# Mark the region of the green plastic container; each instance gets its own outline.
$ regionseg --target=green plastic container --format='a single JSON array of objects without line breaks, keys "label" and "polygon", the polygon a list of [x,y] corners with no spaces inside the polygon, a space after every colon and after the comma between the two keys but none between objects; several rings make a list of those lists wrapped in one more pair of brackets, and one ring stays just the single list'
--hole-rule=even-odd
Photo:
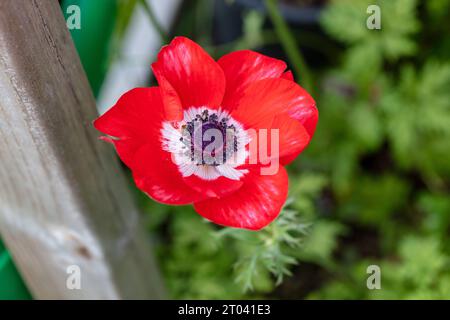
[{"label": "green plastic container", "polygon": [[[117,0],[64,0],[61,5],[65,18],[69,16],[67,13],[67,7],[71,5],[75,5],[79,6],[81,14],[81,28],[70,30],[71,34],[92,89],[96,97],[106,74],[109,62],[108,54],[114,28],[117,12],[118,4]],[[0,240],[0,300],[7,300],[32,299],[12,260],[10,255]]]},{"label": "green plastic container", "polygon": [[32,299],[20,276],[16,269],[10,256],[8,252],[4,246],[0,240],[0,300],[11,299]]},{"label": "green plastic container", "polygon": [[67,8],[72,5],[77,5],[80,9],[80,13],[81,28],[70,30],[73,40],[75,44],[92,89],[95,96],[97,96],[106,74],[109,63],[109,58],[108,54],[112,36],[114,30],[118,7],[118,2],[115,0],[64,0],[62,3],[62,9],[66,20],[71,15],[67,13]]}]

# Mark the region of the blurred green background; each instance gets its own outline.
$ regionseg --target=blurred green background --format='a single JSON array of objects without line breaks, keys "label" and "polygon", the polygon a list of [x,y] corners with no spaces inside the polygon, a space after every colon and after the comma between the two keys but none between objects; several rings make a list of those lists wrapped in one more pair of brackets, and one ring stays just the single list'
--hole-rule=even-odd
[{"label": "blurred green background", "polygon": [[[171,298],[210,299],[271,298],[280,299],[450,299],[450,0],[381,0],[377,1],[355,0],[265,0],[197,0],[183,1],[170,31],[162,31],[151,7],[138,0],[103,1],[115,19],[104,18],[103,10],[88,9],[97,22],[90,32],[72,33],[94,92],[98,93],[108,68],[114,60],[133,11],[138,7],[144,8],[154,28],[158,29],[162,44],[175,35],[185,35],[198,42],[215,58],[233,50],[250,49],[287,61],[298,82],[310,91],[316,101],[320,114],[318,128],[310,146],[290,167],[290,198],[279,218],[260,233],[219,227],[205,221],[189,207],[174,207],[157,204],[132,187],[147,219],[149,234],[157,245],[158,257]],[[366,27],[367,7],[375,3],[381,8],[381,30],[370,30]],[[381,269],[381,290],[369,290],[366,285],[368,265],[378,265]]]}]

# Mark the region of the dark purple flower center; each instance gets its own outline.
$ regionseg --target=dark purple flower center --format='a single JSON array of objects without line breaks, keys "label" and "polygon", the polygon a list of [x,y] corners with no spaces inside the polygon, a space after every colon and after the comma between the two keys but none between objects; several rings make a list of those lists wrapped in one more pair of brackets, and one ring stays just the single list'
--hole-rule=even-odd
[{"label": "dark purple flower center", "polygon": [[216,166],[224,163],[233,153],[237,151],[237,144],[236,129],[233,124],[229,125],[229,118],[224,118],[220,119],[216,113],[211,113],[205,109],[201,114],[197,114],[194,119],[186,123],[183,127],[183,137],[179,139],[186,142],[186,147],[190,147],[190,159],[198,165],[211,165]]}]

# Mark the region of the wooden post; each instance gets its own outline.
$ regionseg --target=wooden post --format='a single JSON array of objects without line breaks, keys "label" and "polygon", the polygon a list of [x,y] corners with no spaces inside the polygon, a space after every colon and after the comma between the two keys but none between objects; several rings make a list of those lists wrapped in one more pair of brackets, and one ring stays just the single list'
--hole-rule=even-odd
[{"label": "wooden post", "polygon": [[[111,147],[97,139],[98,135],[91,123],[97,116],[94,99],[70,36],[57,0],[0,0],[0,232],[32,294],[39,299],[76,298],[89,299],[164,298],[164,292],[147,237],[141,224],[125,179]],[[81,290],[67,288],[68,266],[77,265],[81,272]]]}]

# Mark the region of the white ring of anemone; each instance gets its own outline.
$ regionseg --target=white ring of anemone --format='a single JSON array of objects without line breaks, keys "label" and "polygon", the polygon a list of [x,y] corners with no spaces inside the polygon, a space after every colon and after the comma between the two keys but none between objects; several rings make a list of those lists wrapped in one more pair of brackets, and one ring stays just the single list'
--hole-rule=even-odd
[{"label": "white ring of anemone", "polygon": [[[183,177],[187,177],[194,175],[205,180],[214,180],[222,176],[234,180],[239,180],[249,171],[245,169],[237,169],[240,165],[244,164],[248,156],[248,152],[246,147],[250,141],[249,135],[240,123],[233,119],[228,112],[220,109],[216,110],[210,109],[206,107],[192,107],[184,111],[183,120],[175,124],[168,121],[163,122],[161,130],[161,136],[162,148],[172,154],[172,161],[174,161]],[[216,165],[198,164],[192,161],[190,148],[185,147],[190,145],[192,141],[186,140],[186,136],[182,134],[182,126],[192,121],[205,110],[210,114],[216,114],[219,122],[224,118],[227,118],[226,125],[234,125],[237,144],[237,151],[228,159],[222,164]]]}]

